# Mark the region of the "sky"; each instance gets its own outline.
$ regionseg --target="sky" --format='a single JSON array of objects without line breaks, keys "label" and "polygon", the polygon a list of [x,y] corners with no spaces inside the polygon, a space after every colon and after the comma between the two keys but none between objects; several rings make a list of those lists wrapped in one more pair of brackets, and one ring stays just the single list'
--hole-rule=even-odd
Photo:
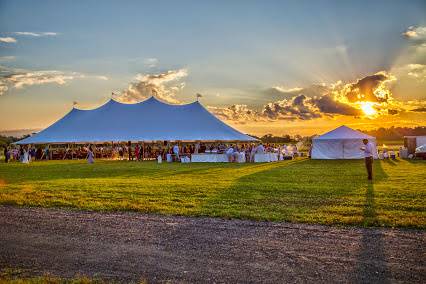
[{"label": "sky", "polygon": [[126,103],[141,101],[153,95],[166,102],[174,104],[191,103],[201,93],[200,102],[220,119],[246,133],[261,135],[270,133],[275,135],[292,134],[310,135],[323,133],[343,124],[359,129],[369,129],[394,126],[426,126],[426,1],[322,1],[219,1],[40,1],[0,0],[0,131],[45,128],[63,116],[73,107],[88,109],[97,107],[111,98]]}]

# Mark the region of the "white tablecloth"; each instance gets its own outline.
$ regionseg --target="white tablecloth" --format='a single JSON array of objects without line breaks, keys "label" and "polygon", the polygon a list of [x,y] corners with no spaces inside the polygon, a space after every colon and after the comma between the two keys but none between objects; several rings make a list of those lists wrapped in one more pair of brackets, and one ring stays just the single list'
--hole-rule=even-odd
[{"label": "white tablecloth", "polygon": [[246,156],[244,152],[239,152],[241,153],[238,153],[236,161],[239,163],[245,163],[246,161]]},{"label": "white tablecloth", "polygon": [[267,153],[259,154],[261,153],[256,153],[254,157],[254,162],[258,163],[259,162],[271,162],[278,161],[278,153]]},{"label": "white tablecloth", "polygon": [[168,162],[172,162],[173,161],[172,156],[173,155],[168,153],[166,156],[167,163]]},{"label": "white tablecloth", "polygon": [[228,159],[226,155],[224,154],[192,154],[191,157],[191,162],[228,162]]}]

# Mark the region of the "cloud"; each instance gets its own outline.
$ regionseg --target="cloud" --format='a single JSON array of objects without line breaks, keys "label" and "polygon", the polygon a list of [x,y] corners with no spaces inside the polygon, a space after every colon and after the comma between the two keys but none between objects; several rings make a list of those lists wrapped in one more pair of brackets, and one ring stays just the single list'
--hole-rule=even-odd
[{"label": "cloud", "polygon": [[0,61],[11,61],[16,59],[16,57],[14,56],[0,56]]},{"label": "cloud", "polygon": [[402,35],[409,39],[420,40],[426,40],[426,27],[420,26],[418,27],[414,26],[410,26]]},{"label": "cloud", "polygon": [[29,86],[47,84],[54,84],[63,85],[72,80],[80,78],[92,77],[98,79],[105,79],[105,76],[87,76],[84,74],[76,72],[68,72],[52,70],[43,70],[37,71],[31,70],[17,69],[9,68],[4,66],[0,66],[0,95],[11,89],[21,89]]},{"label": "cloud", "polygon": [[188,75],[187,69],[179,69],[177,70],[170,70],[164,73],[156,74],[148,74],[146,75],[140,74],[136,76],[136,82],[132,82],[128,87],[128,88],[115,97],[118,100],[124,102],[138,102],[151,96],[155,96],[158,98],[170,103],[179,103],[175,96],[181,90],[185,87],[185,83],[180,81]]},{"label": "cloud", "polygon": [[263,120],[263,117],[257,112],[251,109],[247,105],[241,104],[235,104],[228,107],[220,107],[208,106],[207,109],[221,119],[231,121],[242,124],[245,124],[246,122],[250,122]]},{"label": "cloud", "polygon": [[53,32],[14,32],[15,35],[25,36],[40,37],[51,36],[55,36],[59,35],[59,33]]},{"label": "cloud", "polygon": [[343,115],[358,116],[362,114],[362,112],[358,109],[350,105],[337,101],[330,96],[329,95],[325,95],[319,98],[312,98],[310,103],[318,108],[319,111],[326,114],[338,114]]},{"label": "cloud", "polygon": [[0,37],[0,42],[7,43],[16,43],[17,41],[15,38],[11,37]]},{"label": "cloud", "polygon": [[307,97],[302,94],[289,99],[287,99],[267,104],[263,107],[262,114],[268,118],[273,120],[278,119],[293,120],[297,119],[304,120],[308,120],[321,117],[325,115],[331,116],[336,115],[343,115],[358,116],[361,114],[360,110],[354,107],[335,100],[329,95],[325,95],[318,97]]},{"label": "cloud", "polygon": [[145,59],[144,60],[144,65],[145,65],[150,68],[153,68],[157,66],[159,61],[157,58],[147,58]]},{"label": "cloud", "polygon": [[106,76],[100,75],[96,75],[92,77],[96,78],[94,79],[104,80],[105,81],[110,79]]},{"label": "cloud", "polygon": [[263,92],[269,99],[274,100],[281,100],[285,98],[289,99],[297,95],[303,94],[307,97],[321,96],[326,94],[330,91],[328,87],[324,84],[314,84],[303,88],[301,87],[286,88],[283,86],[273,86],[275,87],[265,89]]},{"label": "cloud", "polygon": [[426,112],[426,107],[418,107],[420,108],[413,109],[410,111],[417,112]]},{"label": "cloud", "polygon": [[[426,105],[426,101],[419,100],[411,101],[400,101],[395,99],[391,91],[393,84],[397,79],[393,74],[383,71],[363,77],[353,82],[344,83],[339,81],[329,85],[322,84],[312,85],[305,88],[293,88],[273,87],[264,91],[264,93],[274,96],[281,95],[280,99],[267,103],[258,109],[251,109],[245,105],[233,105],[229,107],[209,107],[209,110],[222,119],[238,123],[244,123],[251,121],[310,120],[325,117],[345,116],[373,118],[386,115],[394,115],[405,112],[419,111],[423,111]],[[423,76],[423,66],[417,64],[407,67],[409,71],[413,72],[412,76]],[[367,105],[374,110],[373,114],[363,112]]]},{"label": "cloud", "polygon": [[422,81],[424,81],[426,78],[426,65],[420,64],[409,64],[405,67],[408,69],[407,75],[418,79]]},{"label": "cloud", "polygon": [[264,106],[262,111],[262,115],[269,119],[274,120],[279,120],[277,119],[286,120],[293,120],[297,119],[306,120],[322,117],[321,116],[316,107],[311,104],[310,100],[304,94],[293,97],[292,99],[285,99],[280,101],[269,103]]},{"label": "cloud", "polygon": [[388,101],[391,96],[391,93],[388,87],[388,84],[396,80],[394,76],[384,71],[382,71],[372,75],[370,75],[358,80],[356,83],[342,84],[336,84],[333,86],[334,90],[333,91],[341,101],[347,101],[351,103],[358,102],[367,102],[365,101],[381,103]]},{"label": "cloud", "polygon": [[295,93],[299,92],[305,88],[298,87],[290,88],[286,88],[282,86],[276,86],[271,89],[273,89],[277,91],[277,92],[284,93]]}]

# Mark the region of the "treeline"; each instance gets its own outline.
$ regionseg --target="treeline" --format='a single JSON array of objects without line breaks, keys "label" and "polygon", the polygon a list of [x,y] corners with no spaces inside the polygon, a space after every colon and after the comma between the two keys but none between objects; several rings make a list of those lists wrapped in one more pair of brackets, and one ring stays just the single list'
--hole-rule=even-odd
[{"label": "treeline", "polygon": [[22,137],[19,138],[11,136],[4,136],[0,135],[0,148],[3,148],[13,143],[29,136],[29,135]]},{"label": "treeline", "polygon": [[289,135],[275,136],[271,134],[267,134],[260,137],[253,135],[248,134],[250,135],[250,136],[260,140],[264,143],[293,143],[293,144],[306,138],[299,135],[291,136]]},{"label": "treeline", "polygon": [[377,139],[388,140],[398,140],[403,139],[404,136],[426,136],[426,127],[424,126],[421,126],[412,128],[406,127],[397,127],[383,128],[379,128],[374,130],[366,131],[361,131],[369,135],[376,137]]}]

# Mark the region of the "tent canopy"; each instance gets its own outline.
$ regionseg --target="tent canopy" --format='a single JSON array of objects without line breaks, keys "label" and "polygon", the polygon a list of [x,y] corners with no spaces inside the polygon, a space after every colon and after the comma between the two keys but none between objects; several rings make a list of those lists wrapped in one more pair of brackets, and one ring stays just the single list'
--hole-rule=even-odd
[{"label": "tent canopy", "polygon": [[144,101],[133,104],[126,104],[111,100],[99,107],[91,110],[83,110],[74,108],[62,118],[47,128],[32,136],[17,142],[17,144],[74,143],[136,141],[254,141],[258,140],[234,129],[221,121],[204,108],[198,101],[183,105],[173,105],[162,102],[153,97]]},{"label": "tent canopy", "polygon": [[313,146],[311,155],[312,159],[360,159],[364,157],[364,153],[360,149],[363,145],[362,139],[368,139],[373,145],[374,150],[373,157],[377,159],[376,138],[350,128],[346,126],[341,126],[333,130],[313,139]]},{"label": "tent canopy", "polygon": [[375,139],[375,137],[368,135],[356,130],[350,128],[344,125],[341,126],[320,136],[313,138],[313,140],[326,140],[345,139]]}]

